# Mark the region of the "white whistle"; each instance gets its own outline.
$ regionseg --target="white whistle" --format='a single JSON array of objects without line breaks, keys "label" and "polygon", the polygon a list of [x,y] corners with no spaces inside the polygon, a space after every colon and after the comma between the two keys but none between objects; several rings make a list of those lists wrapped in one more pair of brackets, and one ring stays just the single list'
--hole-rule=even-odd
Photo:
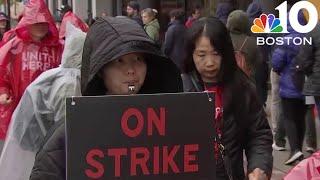
[{"label": "white whistle", "polygon": [[129,85],[128,88],[129,93],[133,93],[135,90],[135,86],[133,85]]}]

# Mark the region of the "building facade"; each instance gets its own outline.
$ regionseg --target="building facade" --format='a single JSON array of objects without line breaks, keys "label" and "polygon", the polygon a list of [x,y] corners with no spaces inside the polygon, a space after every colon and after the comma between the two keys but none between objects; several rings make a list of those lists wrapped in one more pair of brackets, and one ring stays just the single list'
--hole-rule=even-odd
[{"label": "building facade", "polygon": [[[125,15],[126,4],[131,0],[45,0],[53,14],[57,14],[57,8],[64,4],[68,4],[72,6],[76,14],[83,19],[87,19],[88,11],[93,13],[93,17],[100,16],[104,12],[112,16],[121,15]],[[191,9],[197,4],[202,5],[204,15],[206,16],[214,14],[216,5],[217,3],[225,0],[137,0],[140,4],[142,9],[149,7],[159,10],[159,16],[166,16],[171,9],[178,8],[184,9],[189,16]],[[274,1],[266,0],[260,0],[264,5],[267,12],[271,12],[281,0],[272,0]],[[234,1],[234,3],[237,8],[245,10],[248,5],[251,1],[249,0],[226,0],[229,1]],[[165,17],[160,17],[160,19],[163,18]]]}]

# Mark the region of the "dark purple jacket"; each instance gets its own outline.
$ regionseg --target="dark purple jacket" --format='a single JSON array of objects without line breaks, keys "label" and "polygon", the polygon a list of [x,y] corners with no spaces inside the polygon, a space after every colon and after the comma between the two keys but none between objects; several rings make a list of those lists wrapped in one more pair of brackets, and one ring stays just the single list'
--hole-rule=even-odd
[{"label": "dark purple jacket", "polygon": [[[280,97],[287,98],[294,98],[303,99],[304,97],[302,94],[302,89],[304,81],[304,75],[296,72],[294,64],[294,60],[301,50],[301,46],[294,45],[292,41],[288,44],[285,40],[283,45],[276,48],[272,55],[272,64],[273,70],[281,75],[279,87],[280,87]],[[297,32],[292,28],[288,21],[288,28],[289,34],[287,34],[283,37],[289,37],[293,38],[298,37],[303,37],[304,35]],[[306,22],[303,15],[304,14],[300,13],[298,18],[300,23]]]},{"label": "dark purple jacket", "polygon": [[234,7],[232,3],[230,2],[220,2],[220,4],[219,2],[217,6],[216,17],[219,18],[225,25],[227,22],[227,20],[229,15],[234,9]]}]

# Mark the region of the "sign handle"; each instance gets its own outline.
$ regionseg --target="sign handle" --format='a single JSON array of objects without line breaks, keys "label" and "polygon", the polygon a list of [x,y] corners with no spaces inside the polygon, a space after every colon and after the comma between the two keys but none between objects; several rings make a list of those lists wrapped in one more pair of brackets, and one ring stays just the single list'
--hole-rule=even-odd
[{"label": "sign handle", "polygon": [[71,104],[72,106],[76,105],[76,102],[74,100],[74,96],[70,97],[73,98],[71,100]]},{"label": "sign handle", "polygon": [[209,102],[212,102],[212,98],[209,94],[209,91],[205,90],[207,91],[203,91],[206,92],[208,99]]}]

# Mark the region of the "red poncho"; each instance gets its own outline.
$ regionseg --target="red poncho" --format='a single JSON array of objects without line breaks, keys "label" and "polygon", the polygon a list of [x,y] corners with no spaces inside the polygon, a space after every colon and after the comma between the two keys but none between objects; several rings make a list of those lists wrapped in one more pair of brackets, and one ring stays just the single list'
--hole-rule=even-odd
[{"label": "red poncho", "polygon": [[88,32],[89,28],[87,24],[83,22],[80,18],[70,11],[64,15],[60,28],[59,34],[59,38],[62,39],[65,37],[66,27],[67,22],[69,22],[75,26],[76,27],[80,29],[84,32]]},{"label": "red poncho", "polygon": [[[4,139],[7,131],[12,114],[27,86],[43,72],[49,69],[57,67],[60,63],[62,51],[62,46],[59,42],[58,30],[57,30],[53,19],[45,3],[41,0],[30,0],[25,7],[23,17],[15,29],[16,36],[0,48],[0,94],[7,93],[12,97],[13,101],[10,105],[0,105],[0,139]],[[40,42],[34,42],[30,37],[27,26],[38,23],[48,23],[49,27],[49,32],[45,38]]]}]

